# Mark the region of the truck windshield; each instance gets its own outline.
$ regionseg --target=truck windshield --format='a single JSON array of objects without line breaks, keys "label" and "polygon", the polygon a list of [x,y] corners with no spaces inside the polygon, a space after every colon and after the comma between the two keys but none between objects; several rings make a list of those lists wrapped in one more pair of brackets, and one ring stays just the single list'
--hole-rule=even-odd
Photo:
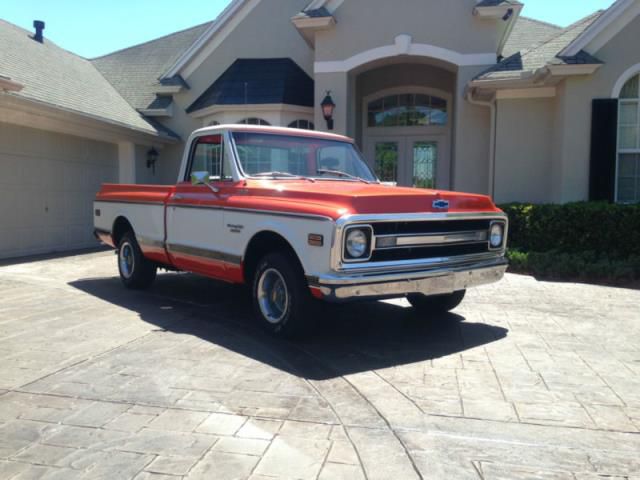
[{"label": "truck windshield", "polygon": [[243,172],[248,176],[260,178],[301,178],[326,179],[350,181],[377,182],[378,180],[352,143],[325,139],[290,135],[270,134],[251,132],[232,132],[233,138]]}]

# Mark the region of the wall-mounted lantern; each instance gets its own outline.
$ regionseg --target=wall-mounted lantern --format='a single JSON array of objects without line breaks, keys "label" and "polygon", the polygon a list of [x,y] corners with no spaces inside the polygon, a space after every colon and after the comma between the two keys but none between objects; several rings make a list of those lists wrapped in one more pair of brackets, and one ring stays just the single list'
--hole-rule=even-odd
[{"label": "wall-mounted lantern", "polygon": [[333,114],[336,106],[331,96],[331,91],[327,91],[326,95],[324,99],[321,104],[321,106],[324,118],[326,121],[328,130],[333,130],[334,126]]},{"label": "wall-mounted lantern", "polygon": [[153,173],[155,176],[155,166],[158,159],[159,155],[158,151],[153,147],[147,152],[147,168],[152,168]]}]

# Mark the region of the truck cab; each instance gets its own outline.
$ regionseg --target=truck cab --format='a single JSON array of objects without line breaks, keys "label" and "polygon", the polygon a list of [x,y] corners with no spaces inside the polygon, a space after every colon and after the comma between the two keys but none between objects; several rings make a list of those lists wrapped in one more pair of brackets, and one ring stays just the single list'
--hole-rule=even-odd
[{"label": "truck cab", "polygon": [[186,271],[249,287],[257,319],[271,332],[289,337],[307,331],[313,320],[313,302],[342,302],[407,297],[410,303],[424,315],[451,310],[461,302],[468,288],[500,280],[506,269],[507,218],[487,196],[443,191],[405,188],[382,184],[349,137],[303,130],[244,125],[226,125],[197,130],[189,138],[175,186],[103,184],[94,204],[96,237],[118,250],[118,269],[124,285],[133,289],[148,288],[153,282],[158,268]]}]

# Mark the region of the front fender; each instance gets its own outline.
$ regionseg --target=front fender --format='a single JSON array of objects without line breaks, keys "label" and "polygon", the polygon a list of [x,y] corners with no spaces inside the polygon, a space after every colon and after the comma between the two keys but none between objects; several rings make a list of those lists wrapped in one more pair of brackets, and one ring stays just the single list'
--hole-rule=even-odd
[{"label": "front fender", "polygon": [[[300,261],[306,275],[315,275],[328,272],[330,268],[331,258],[331,249],[334,239],[335,223],[329,219],[325,219],[306,217],[286,216],[241,212],[226,211],[224,218],[224,227],[229,233],[225,237],[228,243],[224,246],[228,253],[245,258],[248,246],[253,238],[261,232],[272,232],[283,238],[292,248]],[[322,246],[313,246],[309,244],[309,234],[321,235],[323,240]]]}]

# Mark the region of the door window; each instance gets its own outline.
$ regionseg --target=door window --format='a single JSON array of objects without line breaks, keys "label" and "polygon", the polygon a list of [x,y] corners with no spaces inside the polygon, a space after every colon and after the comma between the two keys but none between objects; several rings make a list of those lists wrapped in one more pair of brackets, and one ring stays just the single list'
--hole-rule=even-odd
[{"label": "door window", "polygon": [[398,182],[399,142],[377,142],[375,145],[375,173],[382,182]]},{"label": "door window", "polygon": [[194,147],[192,154],[191,167],[188,173],[187,181],[193,172],[208,172],[212,181],[228,180],[232,178],[232,172],[230,162],[230,158],[224,147],[224,139],[222,135],[211,135],[198,138],[197,142]]},{"label": "door window", "polygon": [[413,159],[413,186],[419,188],[426,188],[431,189],[435,188],[436,168],[438,153],[438,146],[436,142],[419,141],[413,143],[412,155]]}]

